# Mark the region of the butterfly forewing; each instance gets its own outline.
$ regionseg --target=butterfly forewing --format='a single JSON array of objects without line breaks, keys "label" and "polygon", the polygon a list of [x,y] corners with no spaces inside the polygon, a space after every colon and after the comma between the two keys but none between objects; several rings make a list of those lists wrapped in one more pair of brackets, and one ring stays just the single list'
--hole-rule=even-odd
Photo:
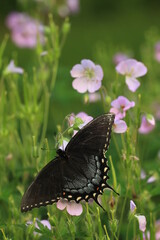
[{"label": "butterfly forewing", "polygon": [[110,139],[111,131],[114,120],[114,115],[112,114],[105,114],[103,115],[98,117],[90,122],[81,129],[79,131],[70,141],[67,146],[65,150],[68,156],[75,154],[79,155],[80,154],[85,152],[86,153],[94,154],[94,155],[103,153],[103,151],[108,149]]},{"label": "butterfly forewing", "polygon": [[107,150],[109,145],[111,130],[114,120],[114,114],[105,114],[95,119],[90,122],[85,126],[71,139],[66,148],[65,151],[45,166],[38,175],[34,181],[30,186],[24,195],[22,200],[21,209],[23,211],[27,211],[35,207],[45,206],[46,205],[51,204],[57,201],[61,198],[78,202],[84,199],[86,202],[90,198],[92,198],[99,204],[97,200],[98,195],[102,193],[104,188],[109,187],[106,181],[108,178],[107,174],[108,170],[107,161],[105,157],[105,153]]}]

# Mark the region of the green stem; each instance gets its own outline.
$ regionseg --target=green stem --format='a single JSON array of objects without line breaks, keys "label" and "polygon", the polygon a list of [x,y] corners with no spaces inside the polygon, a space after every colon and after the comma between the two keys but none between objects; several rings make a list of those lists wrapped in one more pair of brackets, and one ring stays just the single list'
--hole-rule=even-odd
[{"label": "green stem", "polygon": [[41,147],[44,138],[45,138],[46,131],[47,129],[48,120],[49,106],[50,94],[46,89],[45,95],[45,99],[44,114],[43,127],[41,136],[40,145]]},{"label": "green stem", "polygon": [[110,238],[107,231],[106,225],[104,225],[104,229],[107,239],[108,240],[110,240]]},{"label": "green stem", "polygon": [[113,133],[113,137],[112,135],[114,143],[116,148],[116,150],[120,159],[121,159],[121,153],[118,145],[114,134]]},{"label": "green stem", "polygon": [[122,208],[120,220],[119,225],[118,238],[119,239],[120,232],[123,218],[124,212],[126,205],[128,194],[129,186],[127,186],[127,189],[125,197]]}]

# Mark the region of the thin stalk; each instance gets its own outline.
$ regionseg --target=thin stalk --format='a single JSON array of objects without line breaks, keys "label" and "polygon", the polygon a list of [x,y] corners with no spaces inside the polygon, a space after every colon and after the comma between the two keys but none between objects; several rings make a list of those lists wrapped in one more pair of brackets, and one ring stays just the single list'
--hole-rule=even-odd
[{"label": "thin stalk", "polygon": [[46,132],[47,128],[48,120],[49,104],[50,94],[47,90],[45,93],[45,101],[44,112],[44,116],[43,125],[41,137],[40,142],[40,147],[42,144],[43,140],[45,137]]},{"label": "thin stalk", "polygon": [[118,234],[118,238],[119,240],[120,231],[122,223],[124,212],[126,206],[127,198],[128,194],[129,186],[127,186],[127,189],[125,197],[122,208],[121,215],[119,223],[119,229]]}]

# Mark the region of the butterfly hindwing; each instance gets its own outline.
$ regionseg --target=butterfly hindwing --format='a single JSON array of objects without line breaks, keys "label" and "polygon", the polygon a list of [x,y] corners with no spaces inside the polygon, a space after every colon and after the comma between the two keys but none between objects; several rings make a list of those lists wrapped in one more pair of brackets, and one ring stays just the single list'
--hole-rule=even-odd
[{"label": "butterfly hindwing", "polygon": [[114,114],[105,114],[93,120],[86,125],[71,139],[66,148],[65,151],[59,150],[57,151],[58,155],[55,159],[48,163],[40,172],[34,181],[27,190],[22,199],[21,210],[22,212],[30,210],[35,207],[45,206],[46,205],[51,204],[57,201],[61,198],[71,201],[73,200],[77,202],[77,203],[82,200],[88,201],[88,199],[92,198],[100,205],[97,200],[98,196],[103,193],[104,188],[112,188],[105,182],[108,178],[107,172],[108,172],[107,160],[105,157],[105,153],[107,150],[109,145],[111,130],[114,120]]},{"label": "butterfly hindwing", "polygon": [[21,206],[21,211],[24,212],[30,210],[35,207],[45,206],[46,205],[51,204],[57,201],[58,201],[58,199],[62,194],[63,183],[62,180],[63,180],[62,175],[61,160],[60,162],[59,157],[56,157],[56,158],[48,163],[39,173],[36,178],[29,187],[25,193],[22,199]]}]

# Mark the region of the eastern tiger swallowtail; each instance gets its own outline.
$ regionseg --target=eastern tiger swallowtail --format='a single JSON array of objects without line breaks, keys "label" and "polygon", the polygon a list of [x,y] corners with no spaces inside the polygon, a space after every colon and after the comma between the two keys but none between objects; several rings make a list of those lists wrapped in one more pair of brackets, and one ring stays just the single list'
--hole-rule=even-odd
[{"label": "eastern tiger swallowtail", "polygon": [[82,200],[88,201],[92,197],[97,204],[103,208],[98,201],[98,195],[102,195],[104,188],[109,188],[113,190],[105,181],[109,178],[107,174],[109,169],[105,155],[108,148],[111,135],[111,131],[114,120],[114,115],[110,113],[99,116],[94,119],[77,132],[67,145],[65,151],[58,149],[57,152],[57,156],[42,169],[26,191],[22,199],[21,206],[21,211],[25,212],[34,208],[55,203],[60,199],[66,199],[69,201],[75,201],[78,203]]}]

